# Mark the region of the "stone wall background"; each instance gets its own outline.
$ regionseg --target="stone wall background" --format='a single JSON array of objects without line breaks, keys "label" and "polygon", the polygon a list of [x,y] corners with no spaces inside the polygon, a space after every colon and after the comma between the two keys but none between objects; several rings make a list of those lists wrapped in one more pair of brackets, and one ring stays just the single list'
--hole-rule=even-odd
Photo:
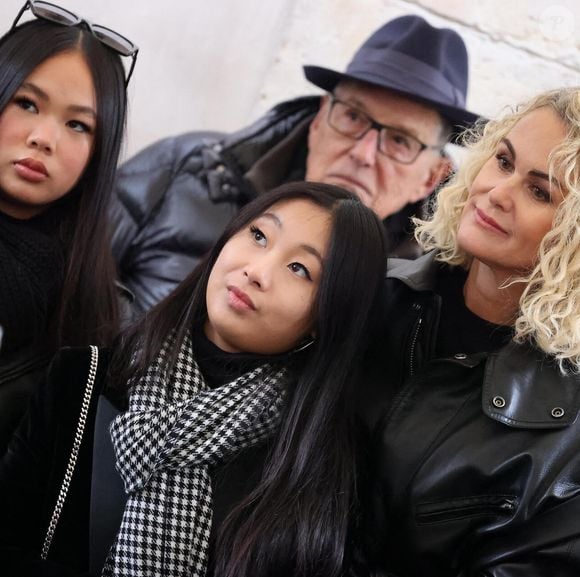
[{"label": "stone wall background", "polygon": [[[358,45],[385,21],[403,14],[414,13],[422,15],[434,25],[452,27],[463,36],[469,50],[471,79],[467,107],[488,117],[542,90],[567,85],[580,85],[580,2],[573,0],[544,1],[538,0],[483,0],[475,1],[441,0],[213,0],[56,0],[59,4],[92,20],[117,30],[133,40],[140,48],[137,66],[130,88],[131,106],[125,155],[130,155],[159,138],[195,129],[234,130],[247,124],[275,103],[290,97],[320,92],[303,78],[302,64],[316,64],[343,70]],[[24,0],[0,0],[0,31],[8,29]]]}]

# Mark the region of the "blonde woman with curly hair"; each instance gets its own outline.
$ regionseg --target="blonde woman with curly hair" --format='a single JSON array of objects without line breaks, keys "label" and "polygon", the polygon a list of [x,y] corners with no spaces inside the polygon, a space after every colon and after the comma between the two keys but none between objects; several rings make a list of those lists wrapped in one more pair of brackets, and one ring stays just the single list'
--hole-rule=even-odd
[{"label": "blonde woman with curly hair", "polygon": [[580,115],[580,88],[566,88],[545,93],[499,119],[478,126],[466,136],[470,154],[452,181],[439,195],[433,217],[427,221],[416,220],[416,238],[427,253],[417,261],[392,261],[387,277],[384,330],[377,340],[382,397],[388,389],[392,401],[376,428],[378,443],[373,457],[378,464],[372,518],[379,567],[388,574],[437,577],[527,577],[540,576],[577,577],[580,573],[580,401]]}]

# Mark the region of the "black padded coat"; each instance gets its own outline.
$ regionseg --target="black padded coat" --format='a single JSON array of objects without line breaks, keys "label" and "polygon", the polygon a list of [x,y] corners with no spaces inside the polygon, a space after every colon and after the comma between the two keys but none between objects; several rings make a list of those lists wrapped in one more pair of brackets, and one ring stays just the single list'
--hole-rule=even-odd
[{"label": "black padded coat", "polygon": [[296,154],[286,158],[287,167],[277,166],[280,175],[273,175],[265,187],[270,188],[287,180],[303,180],[307,125],[318,109],[319,98],[313,97],[281,103],[249,127],[232,134],[193,132],[163,140],[150,146],[124,164],[119,170],[116,193],[112,209],[113,251],[122,280],[135,296],[136,309],[143,311],[157,303],[185,278],[213,245],[227,224],[240,209],[260,192],[248,177],[248,172],[276,145],[302,124],[307,122],[296,137]]}]

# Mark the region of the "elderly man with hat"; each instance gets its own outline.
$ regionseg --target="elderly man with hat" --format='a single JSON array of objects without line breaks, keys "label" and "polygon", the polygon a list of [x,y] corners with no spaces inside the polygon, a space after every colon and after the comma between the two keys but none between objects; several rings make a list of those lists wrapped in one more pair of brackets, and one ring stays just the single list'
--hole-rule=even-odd
[{"label": "elderly man with hat", "polygon": [[309,81],[328,92],[325,96],[300,98],[279,104],[250,126],[232,134],[194,132],[160,141],[137,155],[120,168],[115,202],[112,208],[113,224],[113,248],[122,280],[135,295],[137,309],[144,312],[169,293],[197,264],[239,209],[258,194],[291,180],[312,180],[335,184],[351,190],[384,221],[393,255],[411,257],[415,249],[410,232],[410,217],[421,212],[423,203],[448,173],[449,163],[442,149],[452,134],[478,117],[465,109],[468,75],[468,56],[463,40],[455,31],[433,27],[419,16],[407,15],[388,22],[371,35],[354,56],[344,73],[311,65],[303,68]]}]

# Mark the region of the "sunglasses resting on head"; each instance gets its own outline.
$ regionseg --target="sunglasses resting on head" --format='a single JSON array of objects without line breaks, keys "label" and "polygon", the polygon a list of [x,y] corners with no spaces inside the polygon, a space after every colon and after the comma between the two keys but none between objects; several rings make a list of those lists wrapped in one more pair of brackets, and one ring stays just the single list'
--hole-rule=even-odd
[{"label": "sunglasses resting on head", "polygon": [[47,21],[65,26],[77,26],[84,25],[92,34],[96,38],[106,46],[122,56],[131,57],[132,61],[126,78],[125,85],[127,86],[132,75],[135,65],[138,52],[138,47],[128,39],[114,30],[101,25],[91,23],[87,20],[64,8],[49,2],[34,0],[27,0],[16,17],[12,25],[11,30],[16,27],[25,11],[29,9],[35,17]]}]

